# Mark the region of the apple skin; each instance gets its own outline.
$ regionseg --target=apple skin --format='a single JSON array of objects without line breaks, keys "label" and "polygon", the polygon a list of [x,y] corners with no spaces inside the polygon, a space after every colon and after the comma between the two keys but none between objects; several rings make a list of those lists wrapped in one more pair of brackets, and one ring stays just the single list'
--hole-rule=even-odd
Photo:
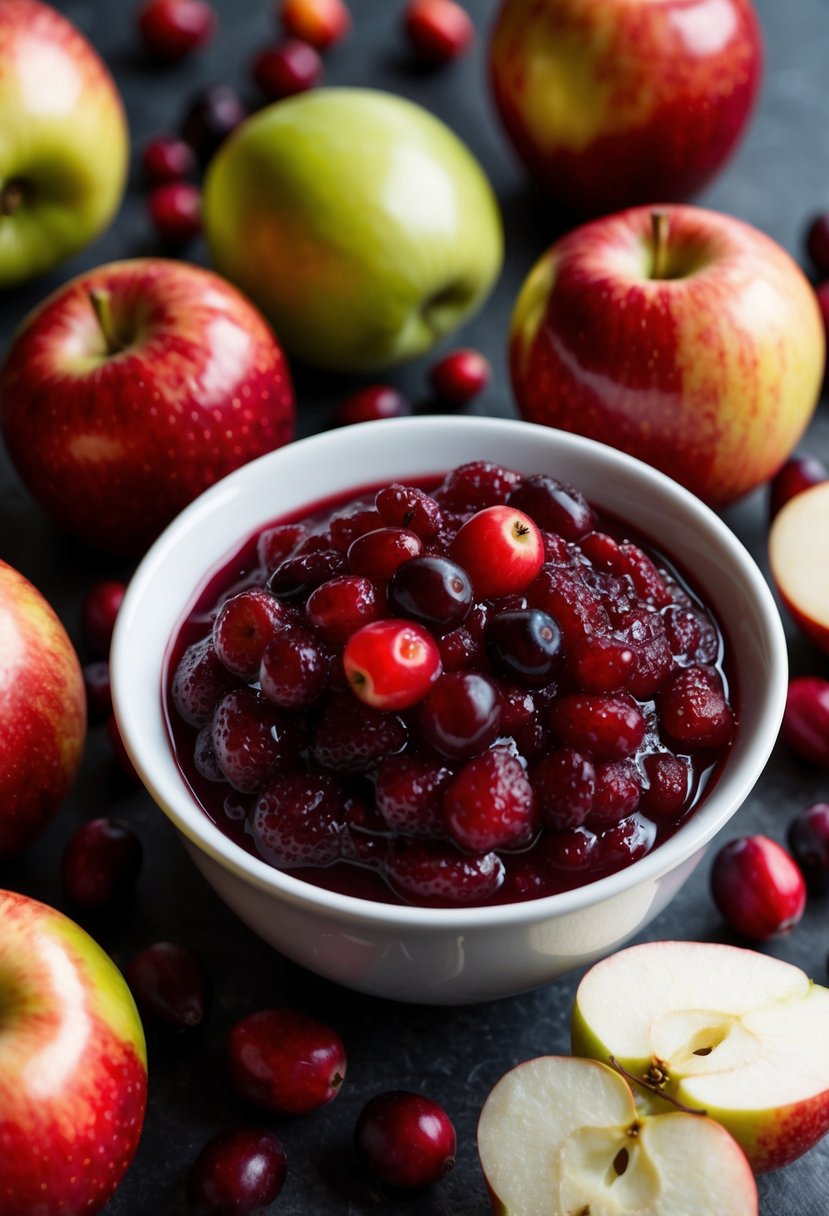
[{"label": "apple skin", "polygon": [[556,200],[582,216],[597,215],[653,200],[680,201],[690,197],[711,179],[733,151],[752,114],[764,70],[761,31],[751,0],[650,0],[505,0],[495,24],[490,47],[490,71],[494,97],[508,135],[534,178]]},{"label": "apple skin", "polygon": [[468,150],[444,124],[413,102],[380,91],[338,88],[314,90],[267,107],[240,127],[224,144],[208,169],[203,198],[204,231],[214,265],[253,299],[271,320],[287,350],[309,363],[343,371],[369,372],[423,354],[480,306],[499,273],[504,249],[498,204],[484,172]]},{"label": "apple skin", "polygon": [[[615,446],[659,468],[715,507],[728,504],[771,477],[797,444],[817,404],[823,377],[825,337],[813,290],[788,254],[763,233],[727,215],[686,205],[635,208],[585,224],[560,239],[538,261],[522,287],[512,316],[509,354],[512,382],[520,412],[529,420],[572,431]],[[664,263],[660,278],[652,278],[656,246],[654,214],[661,216]]]},{"label": "apple skin", "polygon": [[[11,459],[32,494],[59,525],[92,546],[127,555],[141,553],[169,521],[203,490],[234,469],[292,439],[294,420],[293,390],[282,350],[262,317],[240,293],[213,273],[186,264],[158,258],[109,264],[82,275],[53,294],[21,324],[0,374],[0,422]],[[91,290],[109,294],[113,326],[124,348],[111,354],[90,300]]]},{"label": "apple skin", "polygon": [[79,927],[56,910],[23,895],[0,890],[0,983],[4,996],[0,1041],[0,1206],[4,1216],[95,1216],[113,1194],[137,1149],[146,1106],[147,1084],[146,1051],[141,1023],[125,981],[104,951]]},{"label": "apple skin", "polygon": [[12,857],[28,845],[48,825],[66,795],[79,767],[86,735],[86,704],[83,678],[78,658],[60,621],[44,598],[22,575],[0,559],[0,779],[0,860]]},{"label": "apple skin", "polygon": [[0,290],[52,268],[89,243],[110,223],[120,203],[126,182],[129,156],[129,137],[124,109],[114,82],[99,55],[72,24],[52,8],[35,0],[4,0],[0,7],[0,112],[4,117],[4,138],[0,145]]}]

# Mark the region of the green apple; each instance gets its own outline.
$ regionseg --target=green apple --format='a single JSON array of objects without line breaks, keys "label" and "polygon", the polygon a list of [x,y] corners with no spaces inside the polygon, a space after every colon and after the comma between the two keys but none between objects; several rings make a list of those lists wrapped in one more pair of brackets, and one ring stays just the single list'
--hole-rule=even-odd
[{"label": "green apple", "polygon": [[126,179],[129,145],[124,109],[111,76],[95,50],[67,19],[38,0],[1,0],[0,11],[0,288],[8,287],[50,269],[89,243],[110,222],[121,200]]},{"label": "green apple", "polygon": [[757,1216],[758,1191],[745,1155],[729,1134],[711,1119],[677,1111],[649,1116],[637,1110],[631,1088],[618,1072],[593,1060],[548,1056],[521,1063],[499,1080],[484,1104],[478,1124],[478,1155],[497,1216]]},{"label": "green apple", "polygon": [[579,984],[570,1028],[574,1052],[606,1061],[612,1058],[640,1082],[655,1107],[667,1110],[671,1101],[705,1111],[736,1137],[756,1173],[780,1167],[801,1156],[829,1130],[829,990],[813,983],[797,967],[757,952],[714,943],[654,942],[625,949],[595,965]]},{"label": "green apple", "polygon": [[223,145],[208,170],[203,203],[205,235],[215,267],[244,290],[267,314],[288,351],[313,364],[346,371],[373,371],[422,354],[467,318],[483,302],[499,273],[504,247],[499,209],[487,177],[469,151],[442,122],[412,102],[376,90],[320,89],[271,105],[242,125]]}]

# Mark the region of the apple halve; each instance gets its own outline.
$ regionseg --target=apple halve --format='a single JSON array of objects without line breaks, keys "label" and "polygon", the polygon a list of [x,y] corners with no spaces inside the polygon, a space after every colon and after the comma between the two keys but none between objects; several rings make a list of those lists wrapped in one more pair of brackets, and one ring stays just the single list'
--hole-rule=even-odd
[{"label": "apple halve", "polygon": [[771,572],[781,598],[792,617],[805,634],[823,651],[829,652],[829,481],[803,491],[788,501],[774,518],[769,535],[769,557]]}]

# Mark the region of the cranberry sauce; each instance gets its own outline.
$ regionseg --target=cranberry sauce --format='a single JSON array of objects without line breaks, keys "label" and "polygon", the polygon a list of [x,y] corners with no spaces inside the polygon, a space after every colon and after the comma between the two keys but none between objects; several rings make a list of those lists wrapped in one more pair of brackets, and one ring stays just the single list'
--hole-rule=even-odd
[{"label": "cranberry sauce", "polygon": [[473,462],[438,478],[361,490],[281,519],[250,538],[201,587],[166,656],[164,702],[176,762],[204,810],[223,832],[254,855],[322,887],[375,900],[441,906],[502,903],[535,898],[576,887],[629,865],[668,837],[699,806],[726,759],[736,724],[729,693],[722,631],[705,604],[672,562],[623,523],[594,509],[577,490],[544,476],[526,477],[487,462]]}]

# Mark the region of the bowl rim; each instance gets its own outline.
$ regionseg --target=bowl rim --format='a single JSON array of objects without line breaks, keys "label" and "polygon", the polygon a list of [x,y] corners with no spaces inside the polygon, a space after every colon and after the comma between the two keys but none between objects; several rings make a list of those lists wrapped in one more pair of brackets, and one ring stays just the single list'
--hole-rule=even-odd
[{"label": "bowl rim", "polygon": [[[110,655],[114,714],[126,749],[147,791],[185,839],[220,866],[248,884],[318,916],[387,930],[470,931],[543,922],[607,901],[643,883],[657,880],[699,852],[740,808],[762,772],[774,746],[784,711],[788,680],[787,648],[783,627],[771,590],[755,561],[738,538],[716,513],[688,490],[653,467],[617,449],[573,433],[515,419],[474,416],[432,415],[362,423],[301,438],[242,466],[202,493],[170,523],[144,556],[129,583],[116,623]],[[154,749],[147,743],[127,686],[130,665],[137,662],[133,641],[144,597],[152,592],[155,573],[172,550],[262,468],[312,456],[323,468],[327,449],[335,457],[344,437],[357,433],[365,444],[388,436],[404,444],[410,429],[433,428],[436,455],[440,457],[440,436],[459,428],[494,438],[523,432],[539,443],[553,443],[641,478],[647,488],[665,495],[710,536],[735,563],[756,604],[769,657],[768,679],[758,716],[762,724],[742,757],[738,782],[732,771],[728,802],[719,797],[720,779],[700,809],[654,850],[619,871],[569,890],[530,900],[491,905],[438,908],[381,902],[335,892],[277,869],[240,847],[216,825],[197,802],[179,769],[175,799],[159,789],[152,772]],[[255,522],[239,530],[239,544],[257,528]],[[214,563],[205,563],[205,578],[222,559],[218,553]],[[159,686],[155,702],[163,720],[162,693]]]}]

